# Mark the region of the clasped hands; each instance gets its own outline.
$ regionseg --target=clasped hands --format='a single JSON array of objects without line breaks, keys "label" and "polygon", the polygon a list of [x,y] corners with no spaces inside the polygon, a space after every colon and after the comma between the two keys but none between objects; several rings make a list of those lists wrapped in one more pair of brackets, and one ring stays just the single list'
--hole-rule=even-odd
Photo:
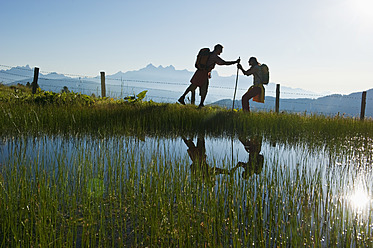
[{"label": "clasped hands", "polygon": [[237,66],[237,68],[242,70],[243,69],[241,64],[240,63],[240,57],[236,60]]}]

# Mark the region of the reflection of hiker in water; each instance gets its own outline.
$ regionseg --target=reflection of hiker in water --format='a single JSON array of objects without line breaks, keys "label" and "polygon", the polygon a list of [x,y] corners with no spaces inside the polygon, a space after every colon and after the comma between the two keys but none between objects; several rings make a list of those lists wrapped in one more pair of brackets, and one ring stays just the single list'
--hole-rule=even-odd
[{"label": "reflection of hiker in water", "polygon": [[244,146],[245,150],[249,153],[249,159],[247,163],[242,162],[238,162],[236,166],[235,167],[231,169],[230,173],[232,173],[238,169],[240,167],[241,167],[245,170],[242,172],[242,178],[246,179],[253,175],[255,172],[255,174],[259,174],[262,170],[264,161],[264,158],[262,154],[260,154],[261,150],[262,140],[262,138],[258,136],[255,136],[250,139],[246,139],[242,137],[238,138]]},{"label": "reflection of hiker in water", "polygon": [[184,141],[188,148],[187,153],[188,151],[189,156],[192,161],[192,164],[190,165],[192,173],[196,175],[202,175],[203,179],[207,179],[213,181],[215,180],[215,175],[222,174],[229,174],[229,171],[226,169],[211,167],[207,164],[207,160],[204,137],[202,137],[198,136],[197,141],[197,147],[194,143],[192,139],[187,139],[184,137],[182,137],[183,141]]}]

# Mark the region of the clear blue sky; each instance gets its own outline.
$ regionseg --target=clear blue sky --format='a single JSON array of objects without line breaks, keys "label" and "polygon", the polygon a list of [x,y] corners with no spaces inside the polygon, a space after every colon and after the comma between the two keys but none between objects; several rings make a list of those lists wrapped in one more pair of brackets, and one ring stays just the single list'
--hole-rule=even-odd
[{"label": "clear blue sky", "polygon": [[[271,77],[269,81],[296,88],[301,88],[318,92],[349,93],[373,88],[373,0],[265,0],[255,1],[247,0],[237,1],[199,0],[177,1],[133,0],[115,1],[77,0],[51,1],[1,0],[0,7],[1,36],[0,41],[0,64],[12,66],[37,66],[42,71],[95,76],[101,71],[111,74],[121,71],[139,70],[150,63],[156,66],[165,66],[172,65],[179,70],[185,69],[193,71],[196,54],[201,47],[212,47],[219,42],[225,47],[221,57],[226,60],[234,60],[241,56],[243,67],[248,68],[247,60],[251,56],[256,56],[259,62],[265,63],[270,67]],[[236,74],[235,66],[215,67],[219,75],[227,76]]]}]

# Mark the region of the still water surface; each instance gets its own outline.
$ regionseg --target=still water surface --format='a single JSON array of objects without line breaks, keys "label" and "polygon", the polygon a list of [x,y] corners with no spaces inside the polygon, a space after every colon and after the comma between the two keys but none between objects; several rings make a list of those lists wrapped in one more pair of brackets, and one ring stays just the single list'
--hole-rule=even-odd
[{"label": "still water surface", "polygon": [[307,144],[284,144],[266,140],[265,137],[254,136],[230,138],[231,137],[220,138],[197,135],[193,137],[174,137],[170,138],[158,137],[126,137],[118,136],[107,138],[46,136],[36,137],[23,137],[3,138],[0,143],[0,171],[4,167],[29,161],[33,166],[52,171],[58,170],[58,165],[62,162],[73,167],[77,161],[88,160],[93,164],[100,162],[105,164],[105,169],[109,163],[122,164],[123,170],[130,159],[142,164],[149,164],[156,160],[168,160],[176,164],[188,167],[191,172],[198,166],[198,160],[202,160],[210,174],[217,180],[222,177],[230,177],[244,184],[251,184],[256,187],[258,177],[276,178],[275,183],[281,188],[293,187],[291,183],[300,181],[309,182],[314,182],[316,187],[320,186],[320,196],[327,202],[346,202],[344,211],[352,212],[373,231],[373,202],[372,198],[373,192],[372,152],[373,144],[371,140],[355,143],[354,139],[346,141],[341,145],[345,149],[331,150],[325,145],[310,148]]}]

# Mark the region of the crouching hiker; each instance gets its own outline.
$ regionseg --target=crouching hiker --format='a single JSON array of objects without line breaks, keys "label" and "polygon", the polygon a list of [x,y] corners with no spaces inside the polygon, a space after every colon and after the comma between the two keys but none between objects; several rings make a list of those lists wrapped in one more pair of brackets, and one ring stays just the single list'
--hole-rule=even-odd
[{"label": "crouching hiker", "polygon": [[192,92],[192,100],[193,98],[193,93],[198,86],[199,88],[201,99],[199,106],[199,108],[203,107],[205,99],[207,94],[209,82],[209,78],[211,78],[211,72],[214,68],[216,64],[221,65],[230,65],[235,64],[240,62],[239,58],[235,61],[225,61],[219,56],[223,50],[223,46],[217,43],[211,53],[209,48],[202,48],[197,56],[197,59],[195,65],[197,69],[190,81],[191,85],[186,89],[184,93],[177,101],[185,106],[185,96],[190,92]]},{"label": "crouching hiker", "polygon": [[241,63],[236,66],[242,71],[244,75],[248,76],[253,75],[254,79],[253,80],[253,84],[248,90],[242,97],[242,107],[243,111],[250,112],[249,101],[253,97],[253,101],[264,103],[265,94],[265,90],[263,86],[263,85],[267,85],[269,81],[269,71],[267,65],[258,63],[257,59],[255,57],[251,57],[248,62],[251,67],[246,71],[243,69]]}]

